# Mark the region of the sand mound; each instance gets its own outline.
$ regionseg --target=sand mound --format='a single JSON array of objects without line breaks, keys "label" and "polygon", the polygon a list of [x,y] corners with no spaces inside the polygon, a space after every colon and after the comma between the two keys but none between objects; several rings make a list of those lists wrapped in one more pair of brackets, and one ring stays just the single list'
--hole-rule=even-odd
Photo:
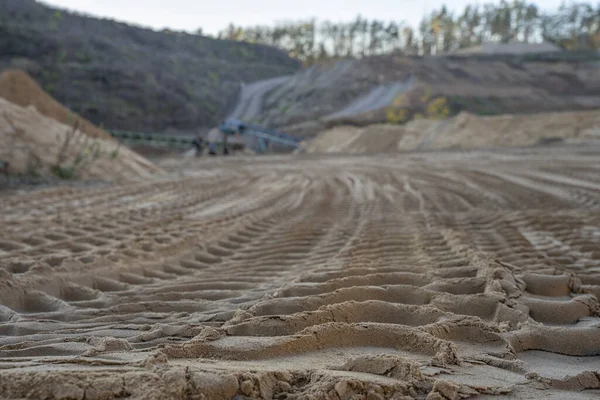
[{"label": "sand mound", "polygon": [[307,143],[306,148],[307,152],[342,153],[361,153],[384,152],[395,151],[400,133],[398,126],[380,124],[376,124],[362,128],[351,126],[340,126],[324,132],[311,141]]},{"label": "sand mound", "polygon": [[444,121],[430,120],[416,120],[400,126],[377,124],[364,127],[341,126],[323,132],[305,146],[307,152],[346,153],[365,153],[403,151],[421,149],[511,147],[528,146],[555,141],[600,140],[600,113],[596,111],[583,111],[579,112],[557,112],[526,115],[477,116],[463,112],[455,117]]},{"label": "sand mound", "polygon": [[127,180],[150,176],[161,171],[152,163],[116,142],[112,138],[92,137],[78,129],[58,122],[43,115],[32,107],[25,108],[0,98],[0,160],[10,162],[9,172],[15,174],[32,174],[49,175],[53,173],[63,178],[90,178],[108,180]]},{"label": "sand mound", "polygon": [[6,70],[0,76],[0,96],[13,103],[24,107],[33,106],[43,115],[67,125],[73,125],[76,119],[79,120],[79,128],[87,135],[97,138],[110,139],[111,135],[95,126],[90,122],[76,115],[51,97],[25,72],[18,70]]}]

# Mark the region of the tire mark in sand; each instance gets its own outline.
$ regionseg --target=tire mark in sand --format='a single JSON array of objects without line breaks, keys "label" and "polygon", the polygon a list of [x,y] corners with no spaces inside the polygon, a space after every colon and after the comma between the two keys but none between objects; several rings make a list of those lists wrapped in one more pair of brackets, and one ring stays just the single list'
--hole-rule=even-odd
[{"label": "tire mark in sand", "polygon": [[[207,159],[186,165],[190,170],[172,181],[76,190],[55,188],[2,197],[0,256],[0,398],[105,399],[123,397],[154,399],[183,398],[402,398],[463,398],[476,395],[519,397],[593,398],[600,378],[600,302],[600,178],[597,174],[597,154],[577,154],[567,147],[545,158],[534,150],[507,155],[471,152],[468,157],[450,152],[402,156],[232,159],[212,166]],[[563,160],[564,170],[554,168]]]}]

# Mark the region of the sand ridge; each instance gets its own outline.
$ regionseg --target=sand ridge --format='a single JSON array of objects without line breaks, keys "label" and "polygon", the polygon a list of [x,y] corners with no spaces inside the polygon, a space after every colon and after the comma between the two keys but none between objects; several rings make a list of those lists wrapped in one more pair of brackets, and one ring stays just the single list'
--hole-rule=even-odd
[{"label": "sand ridge", "polygon": [[600,252],[600,185],[597,149],[563,148],[504,152],[426,153],[402,156],[273,158],[187,161],[188,165],[170,164],[164,168],[178,169],[179,178],[80,190],[60,188],[2,197],[0,246],[0,398],[89,399],[129,398],[160,399],[178,398],[449,399],[494,396],[510,398],[596,398],[600,384]]}]

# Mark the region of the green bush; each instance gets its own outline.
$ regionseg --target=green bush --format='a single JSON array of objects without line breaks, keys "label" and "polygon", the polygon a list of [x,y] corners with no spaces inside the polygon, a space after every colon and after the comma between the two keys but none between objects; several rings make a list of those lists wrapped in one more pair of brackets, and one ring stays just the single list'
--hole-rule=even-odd
[{"label": "green bush", "polygon": [[407,93],[399,95],[394,101],[391,107],[386,110],[386,122],[392,124],[403,124],[414,119],[445,119],[452,115],[452,109],[446,97],[442,96],[432,96],[431,92],[427,89],[421,88],[421,90],[417,90]]},{"label": "green bush", "polygon": [[77,178],[78,174],[77,173],[77,168],[75,165],[65,166],[60,166],[60,165],[52,168],[52,173],[53,171],[54,175],[61,179],[66,180],[71,180]]}]

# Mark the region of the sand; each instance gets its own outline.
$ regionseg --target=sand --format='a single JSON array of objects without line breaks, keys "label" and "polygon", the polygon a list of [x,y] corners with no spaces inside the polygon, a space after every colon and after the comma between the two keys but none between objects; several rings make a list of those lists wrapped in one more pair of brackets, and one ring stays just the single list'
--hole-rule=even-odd
[{"label": "sand", "polygon": [[600,141],[600,111],[581,111],[579,112],[559,112],[519,115],[512,114],[496,116],[477,116],[467,113],[462,113],[446,120],[415,120],[403,125],[372,124],[365,127],[341,126],[324,131],[306,145],[305,150],[312,153],[349,153],[353,154],[435,149],[460,148],[464,149],[529,146],[555,140],[572,142],[593,141]]},{"label": "sand", "polygon": [[600,395],[600,249],[600,147],[461,152],[343,157],[319,156],[188,160],[163,164],[173,173],[173,179],[78,189],[54,188],[0,197],[0,398],[5,399],[336,399],[403,399],[518,398],[593,399]]},{"label": "sand", "polygon": [[18,70],[7,70],[0,74],[0,97],[23,107],[33,106],[42,114],[63,124],[71,126],[78,120],[78,126],[84,133],[91,137],[109,140],[111,135],[69,110],[55,100],[49,95],[25,72]]},{"label": "sand", "polygon": [[63,178],[74,179],[97,179],[109,181],[125,181],[145,179],[161,173],[159,168],[111,138],[92,137],[78,129],[78,125],[70,126],[62,124],[41,114],[32,106],[25,108],[0,98],[0,160],[10,162],[8,172],[13,175],[29,175],[52,176],[61,174],[55,169],[60,166]]}]

